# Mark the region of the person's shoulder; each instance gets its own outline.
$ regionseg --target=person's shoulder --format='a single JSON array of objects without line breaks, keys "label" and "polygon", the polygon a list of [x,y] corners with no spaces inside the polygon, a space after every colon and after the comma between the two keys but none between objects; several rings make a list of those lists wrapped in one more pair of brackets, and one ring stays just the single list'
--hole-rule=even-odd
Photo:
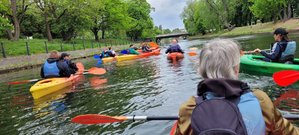
[{"label": "person's shoulder", "polygon": [[271,101],[271,100],[267,94],[263,91],[258,89],[253,89],[253,91],[252,89],[253,93],[259,100],[259,101],[263,102],[261,101]]},{"label": "person's shoulder", "polygon": [[192,96],[180,106],[180,110],[183,109],[187,109],[191,107],[192,108],[194,108],[196,105],[196,97],[194,96]]}]

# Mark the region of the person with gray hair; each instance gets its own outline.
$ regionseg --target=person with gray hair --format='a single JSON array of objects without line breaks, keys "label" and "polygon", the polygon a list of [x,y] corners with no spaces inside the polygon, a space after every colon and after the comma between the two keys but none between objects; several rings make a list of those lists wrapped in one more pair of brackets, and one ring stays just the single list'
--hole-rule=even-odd
[{"label": "person with gray hair", "polygon": [[[242,130],[239,125],[237,130],[237,134],[246,134],[250,135],[275,134],[285,135],[294,134],[299,134],[299,130],[288,121],[282,117],[281,113],[276,108],[266,93],[260,90],[251,90],[246,83],[238,80],[240,61],[240,48],[237,42],[230,39],[214,39],[205,44],[199,57],[200,61],[199,66],[199,72],[203,79],[198,85],[197,90],[197,96],[193,96],[187,101],[181,105],[179,112],[179,118],[175,135],[187,135],[198,134],[200,127],[215,126],[215,125],[219,126],[217,130],[223,126],[228,127],[235,126],[236,123],[232,124],[230,120],[219,122],[215,121],[229,119],[224,116],[231,116],[232,114],[226,112],[226,108],[220,111],[219,108],[223,108],[223,106],[218,106],[211,101],[221,99],[222,103],[226,101],[236,108],[241,115],[232,115],[239,120],[243,128]],[[209,106],[203,106],[205,102]],[[206,113],[209,115],[202,115]],[[217,132],[218,134],[224,132]],[[225,123],[226,125],[220,125]]]}]

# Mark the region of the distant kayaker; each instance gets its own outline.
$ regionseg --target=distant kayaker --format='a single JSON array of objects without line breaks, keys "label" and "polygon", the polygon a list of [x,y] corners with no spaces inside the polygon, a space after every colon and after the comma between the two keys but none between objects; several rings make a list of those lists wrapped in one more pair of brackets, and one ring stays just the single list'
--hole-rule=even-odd
[{"label": "distant kayaker", "polygon": [[260,135],[268,134],[291,135],[299,134],[299,130],[287,120],[283,118],[281,114],[276,108],[266,93],[260,90],[251,90],[246,83],[238,80],[240,63],[240,50],[237,43],[229,39],[215,39],[204,45],[199,57],[199,71],[204,80],[199,83],[197,87],[197,96],[193,96],[180,106],[179,113],[179,119],[175,135],[186,135],[199,134],[205,132],[212,134],[230,133],[234,132],[237,134]]},{"label": "distant kayaker", "polygon": [[[132,43],[131,45],[130,45],[128,50],[129,54],[134,54],[139,55],[139,52],[136,51],[136,49]],[[138,49],[138,48],[137,47],[137,49]]]},{"label": "distant kayaker", "polygon": [[278,28],[273,32],[275,42],[272,46],[271,44],[270,53],[268,53],[265,51],[261,50],[258,48],[253,51],[253,52],[257,52],[262,54],[262,55],[266,57],[262,60],[269,62],[273,62],[288,63],[292,63],[294,59],[294,55],[296,50],[296,42],[294,41],[289,42],[288,33],[284,28]]},{"label": "distant kayaker", "polygon": [[106,50],[102,51],[102,52],[100,56],[101,58],[110,57],[115,57],[116,55],[115,51],[111,48],[113,47],[108,47],[108,50]]},{"label": "distant kayaker", "polygon": [[70,77],[71,75],[70,69],[69,69],[68,65],[64,62],[60,60],[59,52],[54,50],[55,51],[51,51],[49,57],[43,65],[41,69],[41,73],[40,74],[42,78],[46,78],[61,77]]},{"label": "distant kayaker", "polygon": [[144,42],[141,44],[141,48],[143,53],[147,52],[151,52],[153,50],[150,50],[149,45],[148,47],[147,43]]},{"label": "distant kayaker", "polygon": [[173,39],[171,42],[171,44],[168,49],[167,49],[165,53],[168,54],[166,53],[170,53],[177,52],[184,53],[184,51],[183,51],[178,43],[177,39]]},{"label": "distant kayaker", "polygon": [[78,68],[75,63],[72,62],[70,56],[70,54],[66,53],[62,53],[60,59],[61,57],[62,62],[63,61],[69,66],[71,74],[75,74],[78,70]]}]

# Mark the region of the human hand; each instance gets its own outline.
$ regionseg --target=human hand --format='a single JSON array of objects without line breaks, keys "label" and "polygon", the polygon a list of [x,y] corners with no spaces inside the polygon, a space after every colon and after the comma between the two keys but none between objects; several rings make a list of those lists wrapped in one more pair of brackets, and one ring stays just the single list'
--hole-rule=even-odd
[{"label": "human hand", "polygon": [[260,53],[262,51],[258,48],[256,49],[252,52],[256,52]]}]

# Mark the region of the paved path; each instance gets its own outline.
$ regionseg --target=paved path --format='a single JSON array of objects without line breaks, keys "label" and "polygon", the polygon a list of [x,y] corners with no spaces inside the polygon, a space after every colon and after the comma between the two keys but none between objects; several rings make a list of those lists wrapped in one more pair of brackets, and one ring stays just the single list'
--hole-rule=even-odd
[{"label": "paved path", "polygon": [[[4,58],[0,58],[0,74],[2,74],[8,72],[22,69],[26,69],[36,67],[42,65],[47,58],[48,56],[48,54],[37,54],[33,55],[27,56],[28,55],[12,57]],[[98,54],[102,51],[104,47],[102,48],[98,48],[82,50],[71,51],[67,51],[67,53],[71,54],[71,56],[73,59],[77,59],[82,58],[93,56],[94,54]],[[124,46],[124,45],[120,46],[113,46],[113,49],[117,51],[127,48],[128,48],[128,45]]]}]

